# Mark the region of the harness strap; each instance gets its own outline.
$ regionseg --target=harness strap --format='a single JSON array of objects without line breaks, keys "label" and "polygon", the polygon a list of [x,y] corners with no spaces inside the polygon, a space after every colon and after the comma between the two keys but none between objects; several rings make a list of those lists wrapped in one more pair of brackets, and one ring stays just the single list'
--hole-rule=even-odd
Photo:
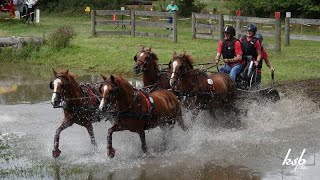
[{"label": "harness strap", "polygon": [[142,95],[145,99],[147,103],[148,110],[148,114],[151,114],[154,108],[154,105],[153,98],[147,95],[145,92],[141,91],[140,91]]}]

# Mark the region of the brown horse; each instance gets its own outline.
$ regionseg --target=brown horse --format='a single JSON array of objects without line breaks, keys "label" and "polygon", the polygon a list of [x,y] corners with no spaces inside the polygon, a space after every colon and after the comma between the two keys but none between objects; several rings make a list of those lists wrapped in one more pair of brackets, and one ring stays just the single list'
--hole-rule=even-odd
[{"label": "brown horse", "polygon": [[229,105],[234,102],[234,94],[235,86],[233,82],[230,77],[226,74],[222,73],[214,73],[207,75],[205,72],[198,69],[194,69],[192,65],[194,61],[191,55],[188,55],[184,52],[177,55],[174,51],[172,60],[170,66],[172,73],[170,80],[170,84],[173,90],[178,96],[193,97],[189,99],[194,100],[192,104],[196,114],[200,108],[205,109],[213,109],[227,107],[234,109],[233,105]]},{"label": "brown horse", "polygon": [[158,61],[158,56],[153,52],[152,52],[150,47],[146,48],[142,47],[140,51],[134,56],[134,60],[136,63],[134,67],[134,70],[136,74],[138,74],[143,71],[143,78],[144,86],[149,88],[150,89],[154,90],[159,89],[169,89],[170,87],[169,81],[171,72],[167,71],[164,72],[159,69]]},{"label": "brown horse", "polygon": [[62,123],[56,131],[54,139],[54,149],[52,152],[53,157],[59,157],[61,152],[59,149],[59,140],[61,131],[71,126],[75,123],[79,125],[84,126],[87,130],[90,136],[91,142],[95,147],[96,144],[93,131],[92,122],[100,121],[100,117],[96,110],[98,110],[99,103],[98,94],[93,93],[92,89],[86,86],[80,86],[69,72],[68,70],[66,71],[57,72],[53,69],[54,78],[50,83],[50,87],[53,91],[51,103],[54,108],[58,108],[62,107],[64,112],[64,118]]},{"label": "brown horse", "polygon": [[158,126],[163,127],[168,124],[174,124],[176,120],[183,130],[187,130],[187,128],[184,124],[182,117],[180,104],[176,96],[168,90],[157,90],[150,93],[149,95],[140,90],[137,90],[125,80],[121,77],[110,76],[110,78],[106,78],[105,76],[101,75],[104,80],[104,84],[101,88],[102,98],[99,109],[103,110],[107,103],[115,103],[116,109],[113,114],[116,118],[115,123],[108,131],[107,142],[108,156],[112,158],[115,154],[115,150],[112,146],[112,133],[118,131],[128,130],[139,134],[142,143],[141,146],[143,151],[147,153],[147,149],[145,135],[145,130],[157,127]]}]

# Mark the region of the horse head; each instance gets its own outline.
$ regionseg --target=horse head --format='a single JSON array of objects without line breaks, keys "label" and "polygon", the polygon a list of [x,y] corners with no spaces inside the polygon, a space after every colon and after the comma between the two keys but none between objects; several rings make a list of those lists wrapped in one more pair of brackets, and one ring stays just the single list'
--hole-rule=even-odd
[{"label": "horse head", "polygon": [[61,105],[64,100],[66,93],[67,88],[68,90],[69,85],[68,74],[69,70],[65,71],[62,71],[58,73],[53,69],[54,78],[51,81],[49,85],[49,88],[53,90],[52,98],[51,100],[51,104],[55,107],[61,107]]},{"label": "horse head", "polygon": [[101,100],[99,107],[100,112],[101,111],[105,110],[107,105],[109,105],[115,101],[115,98],[116,96],[119,92],[119,88],[116,84],[115,79],[115,77],[111,75],[109,79],[104,76],[101,74],[102,77],[104,81],[104,83],[100,86],[99,91],[100,92],[102,97]]},{"label": "horse head", "polygon": [[193,58],[189,55],[186,54],[186,52],[183,52],[177,55],[177,54],[175,51],[173,54],[173,57],[169,65],[171,67],[169,67],[172,71],[172,72],[170,80],[170,86],[173,87],[177,84],[179,79],[182,78],[183,78],[183,76],[191,70],[193,69],[193,67],[192,63],[194,62]]},{"label": "horse head", "polygon": [[155,70],[158,68],[158,58],[156,54],[151,51],[151,47],[147,48],[142,47],[140,51],[134,56],[134,60],[136,63],[134,67],[134,71],[137,75],[138,73],[148,71]]}]

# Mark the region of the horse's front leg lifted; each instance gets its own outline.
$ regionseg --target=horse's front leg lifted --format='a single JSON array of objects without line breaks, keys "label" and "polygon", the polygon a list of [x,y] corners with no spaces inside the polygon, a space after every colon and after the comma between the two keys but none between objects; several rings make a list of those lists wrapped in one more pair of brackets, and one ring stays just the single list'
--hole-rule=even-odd
[{"label": "horse's front leg lifted", "polygon": [[54,150],[52,152],[52,156],[55,157],[55,158],[60,156],[61,152],[59,149],[59,142],[60,134],[63,130],[72,125],[71,121],[70,123],[67,119],[65,119],[58,129],[57,128],[56,133],[54,139]]},{"label": "horse's front leg lifted", "polygon": [[140,136],[141,142],[141,147],[144,153],[147,153],[147,148],[146,143],[145,134],[144,130],[140,132],[138,132]]},{"label": "horse's front leg lifted", "polygon": [[115,155],[115,150],[112,146],[112,133],[120,130],[119,125],[120,124],[117,124],[112,127],[108,129],[107,144],[108,144],[107,147],[108,150],[107,155],[111,158],[113,158]]}]

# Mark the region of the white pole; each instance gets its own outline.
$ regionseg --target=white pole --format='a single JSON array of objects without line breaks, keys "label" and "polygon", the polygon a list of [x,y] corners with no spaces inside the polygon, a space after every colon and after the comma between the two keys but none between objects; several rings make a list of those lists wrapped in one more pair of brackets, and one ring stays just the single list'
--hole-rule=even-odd
[{"label": "white pole", "polygon": [[36,9],[36,23],[40,23],[40,9]]}]

